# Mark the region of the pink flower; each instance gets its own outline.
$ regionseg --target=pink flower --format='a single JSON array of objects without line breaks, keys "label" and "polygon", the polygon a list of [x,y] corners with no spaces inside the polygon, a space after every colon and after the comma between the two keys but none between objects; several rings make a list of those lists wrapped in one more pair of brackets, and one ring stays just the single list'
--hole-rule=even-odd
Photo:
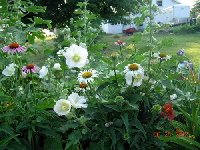
[{"label": "pink flower", "polygon": [[119,39],[116,43],[115,41],[115,45],[122,46],[126,45],[124,44],[126,43],[120,40]]},{"label": "pink flower", "polygon": [[17,43],[16,42],[12,43],[9,45],[2,48],[2,51],[6,53],[10,53],[13,54],[18,53],[22,53],[26,51],[26,47],[21,46]]},{"label": "pink flower", "polygon": [[33,64],[29,64],[27,65],[22,67],[22,74],[26,73],[24,74],[31,73],[38,73],[40,69],[38,69],[40,68]]}]

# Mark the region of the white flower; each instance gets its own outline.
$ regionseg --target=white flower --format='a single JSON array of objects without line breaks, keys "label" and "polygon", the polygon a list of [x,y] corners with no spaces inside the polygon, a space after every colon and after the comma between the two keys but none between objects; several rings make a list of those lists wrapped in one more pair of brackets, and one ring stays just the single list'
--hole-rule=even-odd
[{"label": "white flower", "polygon": [[125,72],[126,73],[130,71],[134,73],[140,72],[144,72],[143,66],[142,68],[141,65],[136,63],[132,63],[134,64],[129,64],[126,66],[125,67],[124,73]]},{"label": "white flower", "polygon": [[96,70],[94,70],[90,69],[92,70],[87,70],[81,71],[78,75],[78,79],[79,83],[84,83],[93,82],[94,81],[94,77],[98,77],[98,73],[97,75]]},{"label": "white flower", "polygon": [[53,67],[54,70],[62,70],[60,67],[62,66],[58,63],[55,63]]},{"label": "white flower", "polygon": [[42,67],[39,72],[39,78],[43,78],[47,75],[48,71],[48,68],[46,66],[42,66]]},{"label": "white flower", "polygon": [[141,85],[144,77],[144,73],[142,72],[137,72],[139,73],[129,72],[131,71],[128,72],[125,74],[126,84],[132,86],[137,86],[137,87]]},{"label": "white flower", "polygon": [[129,64],[126,66],[124,71],[125,73],[126,84],[132,86],[139,86],[141,85],[144,78],[144,69],[139,65],[141,64],[134,63],[133,64]]},{"label": "white flower", "polygon": [[88,54],[87,49],[77,45],[73,44],[65,51],[67,52],[63,52],[63,55],[66,59],[66,63],[70,69],[71,68],[77,67],[79,68],[84,67],[88,62]]},{"label": "white flower", "polygon": [[10,66],[6,66],[6,67],[2,72],[3,75],[8,76],[13,76],[15,72],[15,68],[17,65],[13,63],[11,64],[8,65]]},{"label": "white flower", "polygon": [[58,100],[54,106],[54,110],[59,116],[66,115],[70,112],[71,108],[71,105],[70,101],[63,99],[59,99],[61,100]]},{"label": "white flower", "polygon": [[177,96],[176,94],[172,94],[171,96],[170,94],[170,100],[174,100],[178,97]]},{"label": "white flower", "polygon": [[80,96],[76,93],[73,93],[68,96],[68,101],[70,101],[72,106],[75,108],[87,108],[88,104],[85,104],[87,100],[86,99],[84,96]]},{"label": "white flower", "polygon": [[168,60],[172,57],[168,55],[167,55],[164,53],[156,52],[158,53],[154,53],[153,56],[154,57],[162,61],[163,60]]}]

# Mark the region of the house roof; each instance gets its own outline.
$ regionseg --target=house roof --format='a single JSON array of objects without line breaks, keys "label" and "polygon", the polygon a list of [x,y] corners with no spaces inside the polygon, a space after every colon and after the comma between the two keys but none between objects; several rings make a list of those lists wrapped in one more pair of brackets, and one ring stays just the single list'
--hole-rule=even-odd
[{"label": "house roof", "polygon": [[181,4],[181,0],[171,0],[179,4]]}]

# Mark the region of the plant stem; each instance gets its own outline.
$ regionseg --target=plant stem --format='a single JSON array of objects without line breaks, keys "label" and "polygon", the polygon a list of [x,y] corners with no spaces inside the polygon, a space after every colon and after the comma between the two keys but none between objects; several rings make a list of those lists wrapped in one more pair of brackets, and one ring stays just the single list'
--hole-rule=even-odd
[{"label": "plant stem", "polygon": [[[150,14],[149,19],[150,19],[149,22],[149,38],[150,44],[151,46],[153,42],[152,38],[153,40],[152,36],[153,32],[152,27],[152,0],[150,0],[149,3],[149,16]],[[148,68],[148,73],[150,70],[151,65],[150,67],[151,64],[151,56],[152,50],[150,46],[149,53]]]},{"label": "plant stem", "polygon": [[116,58],[114,58],[113,61],[113,66],[115,78],[117,86],[118,86],[118,82],[116,70]]},{"label": "plant stem", "polygon": [[122,52],[122,46],[118,46],[120,47],[120,52],[122,60],[123,61],[124,60]]}]

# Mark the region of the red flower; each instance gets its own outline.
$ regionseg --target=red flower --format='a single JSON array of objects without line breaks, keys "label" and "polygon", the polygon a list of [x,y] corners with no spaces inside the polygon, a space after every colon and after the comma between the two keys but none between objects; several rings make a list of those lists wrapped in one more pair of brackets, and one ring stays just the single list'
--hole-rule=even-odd
[{"label": "red flower", "polygon": [[170,102],[168,103],[166,103],[162,108],[162,110],[161,115],[166,118],[170,120],[170,121],[174,119],[175,117],[175,116],[172,103]]}]

